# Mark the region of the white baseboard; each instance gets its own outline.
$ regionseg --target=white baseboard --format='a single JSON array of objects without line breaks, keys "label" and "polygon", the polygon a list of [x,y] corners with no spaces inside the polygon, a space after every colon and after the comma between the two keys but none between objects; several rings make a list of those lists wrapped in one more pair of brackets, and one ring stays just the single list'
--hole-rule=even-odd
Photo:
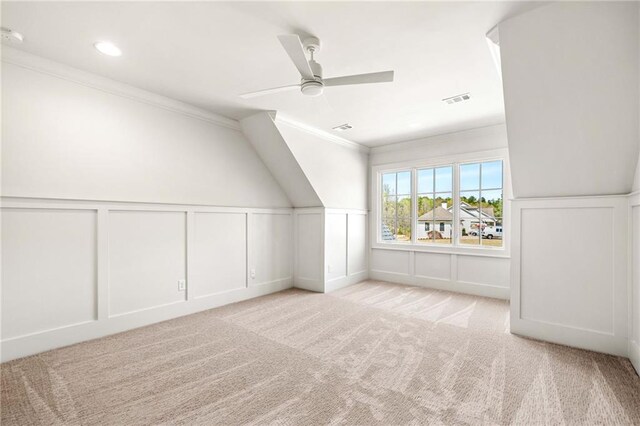
[{"label": "white baseboard", "polygon": [[640,376],[640,345],[637,341],[629,340],[629,345],[628,352],[630,360],[636,371]]},{"label": "white baseboard", "polygon": [[2,362],[31,355],[45,351],[70,345],[84,341],[98,338],[141,327],[155,323],[183,316],[284,290],[292,287],[292,278],[286,278],[278,280],[259,284],[248,287],[216,294],[182,302],[94,321],[68,326],[46,331],[13,338],[2,341]]},{"label": "white baseboard", "polygon": [[364,270],[365,271],[356,272],[351,274],[347,276],[340,277],[329,281],[325,284],[325,291],[326,293],[334,291],[357,283],[366,280],[369,276],[368,271]]},{"label": "white baseboard", "polygon": [[478,296],[509,300],[510,293],[510,289],[507,287],[494,286],[476,283],[438,279],[384,271],[376,270],[371,270],[369,273],[369,279],[393,282],[410,285],[474,295]]},{"label": "white baseboard", "polygon": [[323,292],[324,287],[321,279],[313,279],[307,278],[295,277],[293,287],[309,291],[316,292]]},{"label": "white baseboard", "polygon": [[515,317],[512,308],[511,313],[510,327],[511,333],[531,338],[587,350],[625,357],[629,356],[628,351],[629,343],[626,336],[616,336],[612,334],[566,326],[519,318]]}]

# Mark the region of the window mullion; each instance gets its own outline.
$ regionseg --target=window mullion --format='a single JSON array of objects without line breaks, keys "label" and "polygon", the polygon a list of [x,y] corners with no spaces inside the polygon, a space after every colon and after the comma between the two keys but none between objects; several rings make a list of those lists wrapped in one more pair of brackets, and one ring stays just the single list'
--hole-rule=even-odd
[{"label": "window mullion", "polygon": [[478,211],[478,215],[480,223],[479,240],[479,244],[480,248],[483,244],[482,235],[484,231],[483,214],[482,208],[483,210],[482,195],[482,171],[483,165],[482,161],[479,165],[479,190]]},{"label": "window mullion", "polygon": [[411,243],[416,245],[417,241],[417,217],[418,219],[417,210],[417,169],[413,168],[411,171],[411,207],[412,205],[411,214]]},{"label": "window mullion", "polygon": [[459,170],[459,164],[455,163],[453,169],[453,222],[452,226],[453,240],[452,242],[454,246],[458,246],[460,243],[460,193]]}]

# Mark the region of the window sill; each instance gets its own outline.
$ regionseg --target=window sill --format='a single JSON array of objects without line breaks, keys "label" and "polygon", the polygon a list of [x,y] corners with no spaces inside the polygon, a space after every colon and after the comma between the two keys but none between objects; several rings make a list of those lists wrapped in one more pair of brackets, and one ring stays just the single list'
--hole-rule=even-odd
[{"label": "window sill", "polygon": [[431,245],[413,244],[409,242],[405,243],[395,242],[397,243],[373,243],[370,248],[375,249],[404,251],[421,252],[455,255],[474,256],[510,259],[510,255],[506,248],[488,247],[463,247],[459,246],[451,247],[442,247]]}]

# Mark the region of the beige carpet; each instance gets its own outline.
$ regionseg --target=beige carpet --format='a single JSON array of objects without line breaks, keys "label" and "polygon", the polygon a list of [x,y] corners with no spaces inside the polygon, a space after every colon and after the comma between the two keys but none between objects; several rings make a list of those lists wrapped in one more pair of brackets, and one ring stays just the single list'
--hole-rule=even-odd
[{"label": "beige carpet", "polygon": [[508,333],[508,307],[507,302],[369,281],[326,295],[291,290],[34,356],[2,365],[2,425],[104,424],[119,425],[146,424],[426,424],[640,424],[640,381],[627,360],[516,337]]}]

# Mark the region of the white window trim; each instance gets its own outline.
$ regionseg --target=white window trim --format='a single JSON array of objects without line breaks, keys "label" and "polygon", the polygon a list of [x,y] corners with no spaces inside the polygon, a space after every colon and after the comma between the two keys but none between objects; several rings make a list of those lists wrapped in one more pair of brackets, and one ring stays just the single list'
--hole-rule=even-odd
[{"label": "white window trim", "polygon": [[[378,249],[473,255],[510,258],[511,223],[510,212],[510,201],[512,197],[508,153],[506,149],[493,150],[461,154],[377,165],[371,167],[371,181],[372,219],[370,227],[370,234],[371,248]],[[496,160],[503,160],[503,214],[502,221],[504,232],[502,247],[460,245],[459,226],[455,228],[453,243],[449,246],[426,243],[417,243],[417,220],[416,216],[417,196],[417,169],[426,168],[435,168],[445,166],[453,166],[453,197],[454,207],[460,205],[459,176],[459,164],[487,162]],[[381,174],[399,171],[412,171],[412,208],[411,217],[412,221],[411,238],[409,242],[388,241],[382,242],[381,237],[381,207],[382,203],[381,192]],[[459,223],[459,208],[454,208],[454,224]]]}]

